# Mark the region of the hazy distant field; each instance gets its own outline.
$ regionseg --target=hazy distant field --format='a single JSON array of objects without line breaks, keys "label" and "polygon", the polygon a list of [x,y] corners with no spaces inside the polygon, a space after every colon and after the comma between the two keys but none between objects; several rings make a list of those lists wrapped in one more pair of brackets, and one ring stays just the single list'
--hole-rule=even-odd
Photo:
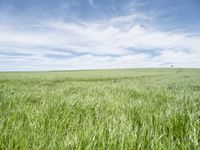
[{"label": "hazy distant field", "polygon": [[42,149],[110,149],[114,150],[123,149],[200,149],[200,69],[174,69],[135,69],[113,70],[79,71],[57,72],[13,73],[0,73],[0,149]]}]

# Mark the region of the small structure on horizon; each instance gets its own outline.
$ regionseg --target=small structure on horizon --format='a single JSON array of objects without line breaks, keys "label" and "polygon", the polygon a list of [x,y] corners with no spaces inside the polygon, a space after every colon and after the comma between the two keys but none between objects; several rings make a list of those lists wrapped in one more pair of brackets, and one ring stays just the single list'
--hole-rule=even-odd
[{"label": "small structure on horizon", "polygon": [[171,65],[171,68],[175,67],[173,66],[175,65]]}]

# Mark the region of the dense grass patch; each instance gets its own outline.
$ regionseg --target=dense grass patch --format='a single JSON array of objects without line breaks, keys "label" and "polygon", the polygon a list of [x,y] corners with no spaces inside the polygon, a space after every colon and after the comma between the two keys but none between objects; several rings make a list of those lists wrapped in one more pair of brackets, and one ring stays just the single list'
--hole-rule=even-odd
[{"label": "dense grass patch", "polygon": [[114,149],[112,150],[121,149],[200,149],[200,69],[125,69],[123,70],[70,71],[63,72],[0,73],[0,149]]}]

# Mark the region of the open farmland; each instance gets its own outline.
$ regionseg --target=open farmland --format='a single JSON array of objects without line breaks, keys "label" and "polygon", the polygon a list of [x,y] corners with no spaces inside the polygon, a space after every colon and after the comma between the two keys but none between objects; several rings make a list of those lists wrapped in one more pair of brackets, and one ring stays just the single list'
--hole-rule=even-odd
[{"label": "open farmland", "polygon": [[0,149],[85,149],[110,149],[114,150],[121,149],[200,149],[200,69],[136,69],[102,70],[75,71],[53,72],[28,72],[24,73],[20,72],[4,73],[0,73]]}]

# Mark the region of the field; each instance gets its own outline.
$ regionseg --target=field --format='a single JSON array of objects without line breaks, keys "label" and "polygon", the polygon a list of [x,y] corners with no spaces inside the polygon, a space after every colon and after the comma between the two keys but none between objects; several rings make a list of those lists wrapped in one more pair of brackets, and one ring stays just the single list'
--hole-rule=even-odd
[{"label": "field", "polygon": [[173,68],[169,69],[134,69],[69,71],[57,72],[24,72],[0,73],[0,149],[31,149],[96,149],[112,149],[112,150],[125,149],[200,149],[200,69],[180,69]]}]

